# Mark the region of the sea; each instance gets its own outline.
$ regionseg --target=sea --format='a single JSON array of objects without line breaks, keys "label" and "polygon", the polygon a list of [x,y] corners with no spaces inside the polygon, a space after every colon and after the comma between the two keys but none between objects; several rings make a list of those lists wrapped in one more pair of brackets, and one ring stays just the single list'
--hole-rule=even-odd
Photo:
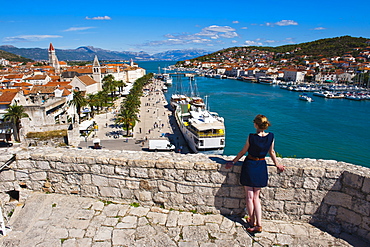
[{"label": "sea", "polygon": [[[200,97],[206,98],[211,111],[216,112],[225,119],[226,135],[226,145],[224,155],[235,155],[243,148],[249,133],[254,133],[253,120],[257,114],[263,114],[272,122],[267,132],[273,132],[275,136],[275,151],[283,157],[309,158],[341,161],[365,167],[370,167],[369,157],[370,153],[370,101],[354,101],[346,99],[328,99],[314,96],[310,93],[307,94],[313,98],[314,102],[301,101],[298,97],[300,93],[281,89],[277,86],[246,82],[230,79],[219,79],[204,77],[194,77]],[[137,62],[140,67],[146,69],[147,73],[164,73],[163,69],[177,62],[161,61]],[[173,76],[173,84],[165,95],[168,101],[173,93],[179,90],[180,83],[184,93],[188,91],[189,79],[185,77],[179,78]]]}]

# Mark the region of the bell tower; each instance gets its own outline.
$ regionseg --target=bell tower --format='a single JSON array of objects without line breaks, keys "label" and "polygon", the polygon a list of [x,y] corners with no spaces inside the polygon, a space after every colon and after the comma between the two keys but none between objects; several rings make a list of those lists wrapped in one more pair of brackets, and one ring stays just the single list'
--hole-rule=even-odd
[{"label": "bell tower", "polygon": [[102,88],[101,81],[102,83],[101,76],[101,68],[100,64],[96,55],[95,55],[93,63],[93,79],[99,83],[99,90],[103,89]]},{"label": "bell tower", "polygon": [[60,72],[60,67],[58,59],[56,55],[55,50],[52,44],[53,43],[50,43],[48,51],[49,63],[50,66],[54,67],[56,75],[57,74],[61,73]]}]

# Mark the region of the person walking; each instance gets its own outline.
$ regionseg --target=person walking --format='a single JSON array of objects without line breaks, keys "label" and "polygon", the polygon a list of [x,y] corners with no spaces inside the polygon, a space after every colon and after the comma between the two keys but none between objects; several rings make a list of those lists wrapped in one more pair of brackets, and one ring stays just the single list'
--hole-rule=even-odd
[{"label": "person walking", "polygon": [[232,161],[228,161],[225,168],[228,169],[232,167],[243,156],[248,152],[248,154],[243,163],[240,178],[240,182],[244,187],[246,195],[246,206],[249,217],[248,222],[250,226],[246,231],[253,233],[257,233],[262,232],[262,227],[261,223],[262,213],[260,199],[260,192],[262,188],[267,186],[268,176],[267,164],[265,160],[266,155],[268,152],[279,173],[285,170],[285,166],[278,163],[274,147],[274,133],[266,133],[265,130],[271,125],[267,118],[263,115],[259,114],[255,118],[253,122],[257,132],[249,134],[247,141],[242,149]]}]

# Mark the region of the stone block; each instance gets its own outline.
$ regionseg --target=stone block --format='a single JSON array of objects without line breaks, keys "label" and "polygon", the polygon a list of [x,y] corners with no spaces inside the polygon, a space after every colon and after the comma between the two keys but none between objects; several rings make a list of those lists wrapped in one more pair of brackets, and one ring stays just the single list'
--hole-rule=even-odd
[{"label": "stone block", "polygon": [[144,202],[147,201],[152,201],[152,196],[151,192],[147,191],[135,191],[134,193],[137,200]]},{"label": "stone block", "polygon": [[37,168],[46,170],[50,169],[50,165],[48,161],[35,161],[35,167]]},{"label": "stone block", "polygon": [[286,201],[286,200],[290,201],[294,199],[295,189],[287,189],[277,188],[275,194],[275,199],[277,200]]},{"label": "stone block", "polygon": [[108,179],[107,177],[98,175],[92,174],[92,184],[96,186],[102,186],[100,187],[108,186]]},{"label": "stone block", "polygon": [[224,207],[232,209],[235,209],[240,207],[240,199],[228,198],[227,197],[224,201]]},{"label": "stone block", "polygon": [[192,185],[178,184],[176,184],[176,192],[183,194],[186,194],[193,193],[194,189]]},{"label": "stone block", "polygon": [[[206,228],[206,226],[185,226],[183,229],[183,240],[186,242],[190,242],[194,241],[199,242],[205,242],[209,239],[208,232]],[[198,245],[197,243],[196,246]]]},{"label": "stone block", "polygon": [[164,171],[161,169],[150,169],[149,168],[148,173],[149,178],[154,179],[162,179],[163,177]]},{"label": "stone block", "polygon": [[342,169],[334,168],[326,168],[325,173],[325,177],[328,178],[338,179],[341,175],[343,172],[343,170]]},{"label": "stone block", "polygon": [[127,180],[126,183],[126,188],[129,189],[135,190],[140,188],[140,182],[138,181]]},{"label": "stone block", "polygon": [[182,205],[184,202],[184,198],[182,194],[178,193],[172,193],[174,192],[170,193],[169,192],[168,204],[174,206]]},{"label": "stone block", "polygon": [[164,169],[164,173],[163,177],[165,180],[169,180],[184,181],[185,179],[185,172],[184,170],[168,169]]},{"label": "stone block", "polygon": [[135,162],[136,166],[139,167],[151,168],[155,168],[156,166],[156,161],[148,159],[143,158],[143,159],[136,161]]},{"label": "stone block", "polygon": [[158,169],[173,169],[174,167],[174,163],[172,161],[164,159],[162,159],[157,161],[156,160],[155,167]]},{"label": "stone block", "polygon": [[158,187],[159,191],[164,192],[175,192],[176,190],[176,184],[171,182],[163,181],[158,181]]},{"label": "stone block", "polygon": [[143,178],[149,178],[148,173],[148,169],[144,168],[130,168],[130,177]]},{"label": "stone block", "polygon": [[305,177],[304,179],[303,188],[307,189],[311,189],[316,190],[318,187],[321,179],[319,178],[309,177]]},{"label": "stone block", "polygon": [[31,180],[35,180],[37,181],[42,180],[46,180],[47,178],[47,173],[45,172],[39,171],[41,172],[33,172],[29,174]]},{"label": "stone block", "polygon": [[120,166],[116,165],[115,168],[115,173],[119,175],[121,175],[125,177],[129,176],[130,171],[128,167],[122,166]]},{"label": "stone block", "polygon": [[91,165],[90,168],[91,172],[95,174],[100,174],[101,172],[101,165],[99,164],[93,164],[95,165]]},{"label": "stone block", "polygon": [[92,181],[91,174],[82,174],[82,184],[91,185],[92,183]]},{"label": "stone block", "polygon": [[351,209],[355,212],[358,213],[363,216],[370,216],[370,202],[363,199],[357,198],[353,198],[352,207],[349,209]]},{"label": "stone block", "polygon": [[115,167],[111,165],[101,165],[101,173],[107,175],[114,175],[115,173]]},{"label": "stone block", "polygon": [[[123,157],[112,157],[110,158],[109,159],[109,164],[119,166],[127,166],[127,158]],[[104,157],[105,160],[108,157]],[[104,160],[103,161],[104,163]]]},{"label": "stone block", "polygon": [[121,192],[119,188],[109,187],[103,187],[99,186],[99,192],[102,197],[116,198],[120,198],[121,196]]},{"label": "stone block", "polygon": [[178,162],[174,162],[174,168],[178,170],[180,169],[183,170],[192,170],[194,169],[194,165],[196,164],[189,162],[185,161],[182,161]]},{"label": "stone block", "polygon": [[303,202],[307,202],[311,201],[311,194],[310,190],[302,189],[296,189],[294,195],[294,199],[297,201]]},{"label": "stone block", "polygon": [[316,167],[308,167],[310,168],[305,168],[304,171],[303,175],[305,176],[312,177],[316,177],[320,178],[324,176],[325,172],[325,169]]},{"label": "stone block", "polygon": [[340,206],[342,206],[346,208],[351,208],[352,204],[352,196],[346,194],[341,192],[337,192],[333,191],[335,192],[328,192],[325,197],[324,200],[325,203],[329,205]]},{"label": "stone block", "polygon": [[35,161],[27,160],[17,160],[17,162],[12,163],[12,166],[16,167],[14,168],[23,169],[29,169],[34,167],[35,165],[34,166]]},{"label": "stone block", "polygon": [[338,210],[337,219],[341,221],[342,222],[346,222],[352,224],[356,226],[359,226],[362,220],[362,216],[356,213],[351,210],[341,207],[339,207]]},{"label": "stone block", "polygon": [[194,165],[194,169],[197,170],[205,170],[209,171],[214,170],[218,170],[218,169],[220,165],[221,164],[216,163],[204,162],[196,162]]},{"label": "stone block", "polygon": [[210,172],[210,182],[216,184],[222,184],[226,182],[225,180],[226,180],[227,173],[225,172]]},{"label": "stone block", "polygon": [[15,179],[21,181],[28,180],[29,178],[29,174],[28,170],[20,170],[22,171],[17,170],[16,172],[15,170]]},{"label": "stone block", "polygon": [[240,185],[240,174],[232,173],[228,173],[227,175],[226,184],[229,185]]},{"label": "stone block", "polygon": [[108,185],[111,187],[119,188],[123,185],[125,185],[125,180],[122,180],[124,179],[117,177],[119,178],[115,177],[108,177]]},{"label": "stone block", "polygon": [[185,176],[185,180],[188,181],[193,182],[204,183],[208,183],[209,181],[209,173],[204,171],[195,171],[191,170],[193,171],[187,171]]},{"label": "stone block", "polygon": [[231,189],[230,190],[230,196],[234,198],[244,199],[245,197],[245,191],[243,186],[236,186]]},{"label": "stone block", "polygon": [[121,190],[120,188],[121,198],[127,199],[131,199],[133,198],[133,194],[132,190],[124,188],[121,188]]},{"label": "stone block", "polygon": [[168,202],[169,193],[158,192],[153,195],[153,202],[155,202],[155,203],[163,205]]},{"label": "stone block", "polygon": [[66,174],[66,177],[65,175],[67,182],[67,183],[72,184],[83,184],[81,183],[82,181],[82,176],[79,174],[73,173],[69,173],[71,174]]},{"label": "stone block", "polygon": [[363,185],[361,189],[362,191],[368,194],[370,194],[370,177],[365,177],[364,180]]},{"label": "stone block", "polygon": [[14,181],[15,179],[15,172],[12,170],[2,170],[0,173],[0,181]]},{"label": "stone block", "polygon": [[360,176],[359,175],[348,172],[344,172],[342,181],[345,186],[347,186],[352,187],[357,189],[361,189],[363,185],[364,177]]}]

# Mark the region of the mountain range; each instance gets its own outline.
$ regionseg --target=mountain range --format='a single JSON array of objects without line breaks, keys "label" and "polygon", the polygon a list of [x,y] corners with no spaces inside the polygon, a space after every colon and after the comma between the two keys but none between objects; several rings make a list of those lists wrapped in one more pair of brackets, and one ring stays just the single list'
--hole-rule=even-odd
[{"label": "mountain range", "polygon": [[[172,50],[167,51],[150,55],[146,52],[114,51],[107,50],[90,46],[83,46],[76,49],[56,49],[56,55],[60,61],[90,61],[94,59],[96,54],[100,60],[127,60],[134,59],[132,60],[151,61],[178,61],[183,60],[190,59],[208,54],[210,53],[204,50],[198,49]],[[22,57],[38,61],[48,60],[48,49],[34,48],[18,48],[14,46],[10,45],[0,45],[0,50],[15,54]]]}]

